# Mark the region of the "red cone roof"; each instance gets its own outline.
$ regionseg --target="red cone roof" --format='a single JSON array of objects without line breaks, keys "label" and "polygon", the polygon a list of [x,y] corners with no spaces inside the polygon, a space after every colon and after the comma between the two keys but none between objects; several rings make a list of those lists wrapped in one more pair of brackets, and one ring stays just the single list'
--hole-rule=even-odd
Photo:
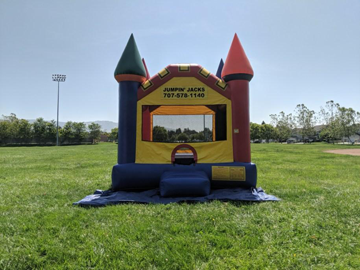
[{"label": "red cone roof", "polygon": [[254,75],[253,70],[250,63],[240,42],[236,33],[233,40],[228,54],[221,74],[222,78],[229,75],[236,74],[248,74],[252,76]]}]

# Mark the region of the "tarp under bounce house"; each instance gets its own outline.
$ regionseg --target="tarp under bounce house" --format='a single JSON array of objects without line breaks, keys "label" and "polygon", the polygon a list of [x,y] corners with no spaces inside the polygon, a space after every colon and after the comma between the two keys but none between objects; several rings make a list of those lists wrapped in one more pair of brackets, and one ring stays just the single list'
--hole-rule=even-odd
[{"label": "tarp under bounce house", "polygon": [[[115,70],[115,78],[119,83],[119,114],[118,161],[112,171],[112,189],[105,191],[98,191],[73,204],[84,206],[102,206],[127,202],[150,203],[165,203],[186,201],[190,202],[203,202],[211,200],[236,201],[278,201],[276,197],[265,193],[261,188],[256,188],[257,180],[257,166],[251,162],[249,108],[249,83],[253,76],[253,70],[236,34],[225,62],[221,60],[216,75],[211,74],[208,70],[196,64],[174,64],[168,66],[150,78],[145,62],[140,55],[132,34]],[[187,142],[176,140],[171,142],[156,139],[154,133],[154,116],[183,116],[202,115],[211,117],[211,129],[206,139]]]}]

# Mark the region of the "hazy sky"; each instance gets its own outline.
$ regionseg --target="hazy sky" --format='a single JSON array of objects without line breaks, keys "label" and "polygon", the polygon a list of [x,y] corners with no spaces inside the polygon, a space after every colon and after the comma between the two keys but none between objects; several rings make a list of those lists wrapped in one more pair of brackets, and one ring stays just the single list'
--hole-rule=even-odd
[{"label": "hazy sky", "polygon": [[48,120],[56,118],[57,84],[50,79],[53,73],[67,74],[67,81],[60,85],[60,121],[84,121],[105,120],[118,121],[118,85],[113,76],[114,70],[130,35],[134,34],[141,56],[145,58],[151,76],[172,63],[198,63],[215,74],[220,58],[226,58],[234,33],[237,33],[256,74],[250,84],[251,122],[270,121],[269,115],[283,110],[287,113],[293,112],[296,104],[303,103],[317,112],[327,101],[332,99],[344,106],[360,110],[360,1],[311,0],[307,1],[253,1],[193,1],[186,0],[178,1],[91,1],[87,0],[35,1],[0,0],[0,114],[8,115],[13,112],[20,118],[31,119],[42,117]]}]

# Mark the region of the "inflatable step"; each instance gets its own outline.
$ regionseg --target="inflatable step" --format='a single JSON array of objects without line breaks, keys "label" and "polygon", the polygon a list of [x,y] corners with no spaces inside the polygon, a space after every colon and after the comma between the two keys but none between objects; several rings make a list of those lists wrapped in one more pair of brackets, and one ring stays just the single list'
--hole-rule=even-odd
[{"label": "inflatable step", "polygon": [[160,195],[164,197],[184,197],[188,196],[191,197],[206,196],[210,194],[210,181],[208,177],[205,172],[201,171],[182,172],[176,171],[167,171],[162,174],[160,182]]}]

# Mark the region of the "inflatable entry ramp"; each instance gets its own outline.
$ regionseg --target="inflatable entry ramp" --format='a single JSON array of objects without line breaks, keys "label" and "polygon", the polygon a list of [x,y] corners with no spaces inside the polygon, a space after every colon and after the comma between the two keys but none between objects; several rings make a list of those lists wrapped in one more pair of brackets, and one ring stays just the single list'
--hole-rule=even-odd
[{"label": "inflatable entry ramp", "polygon": [[182,172],[166,171],[162,176],[160,182],[160,195],[164,197],[191,196],[206,196],[210,194],[210,181],[207,175],[202,171],[186,172]]}]

